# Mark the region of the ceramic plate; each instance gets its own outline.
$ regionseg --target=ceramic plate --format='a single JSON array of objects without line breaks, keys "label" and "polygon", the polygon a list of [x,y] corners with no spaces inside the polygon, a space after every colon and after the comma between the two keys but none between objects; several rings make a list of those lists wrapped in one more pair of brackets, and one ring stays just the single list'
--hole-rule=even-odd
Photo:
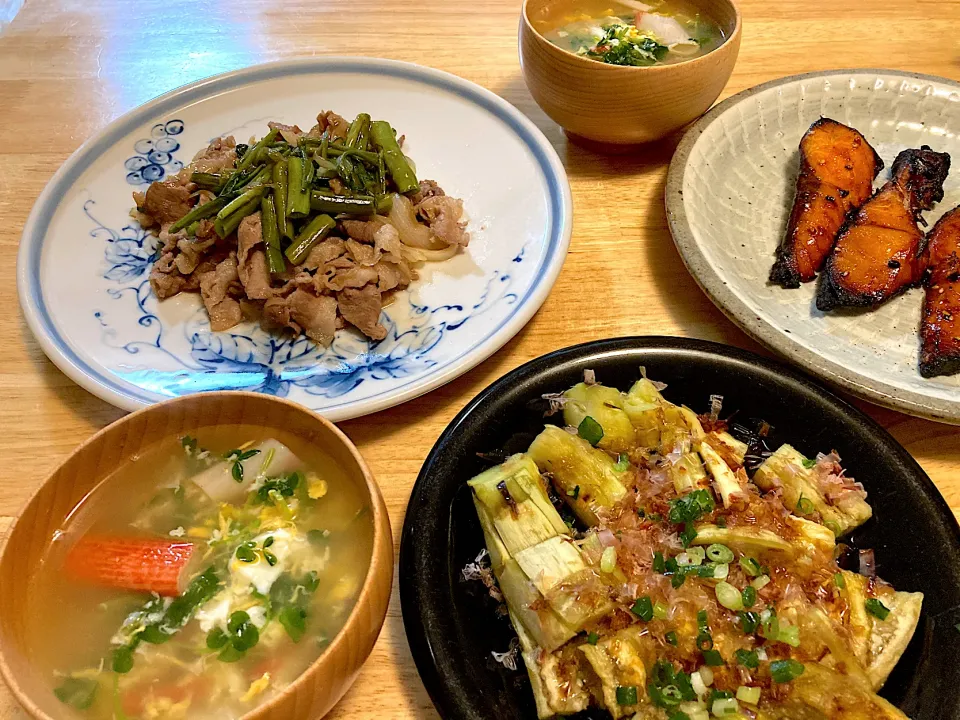
[{"label": "ceramic plate", "polygon": [[883,70],[853,70],[795,76],[761,85],[726,100],[697,122],[685,136],[671,164],[665,201],[673,237],[686,265],[708,296],[735,322],[755,338],[828,381],[879,404],[923,417],[960,423],[960,376],[924,379],[917,372],[919,324],[924,290],[917,288],[873,311],[821,313],[814,307],[815,282],[794,290],[785,290],[767,281],[775,250],[788,222],[799,165],[798,142],[811,124],[823,115],[857,128],[877,150],[886,165],[876,184],[883,184],[897,152],[924,144],[953,156],[954,168],[945,185],[945,199],[924,216],[930,224],[960,201],[960,84],[944,79]]},{"label": "ceramic plate", "polygon": [[[735,411],[740,418],[765,418],[773,427],[770,445],[789,442],[809,456],[825,448],[836,448],[849,474],[864,483],[875,515],[853,533],[848,541],[856,548],[874,548],[879,574],[900,589],[924,592],[924,606],[918,630],[881,693],[915,720],[937,720],[960,717],[960,645],[955,625],[960,619],[960,528],[941,495],[913,458],[883,429],[859,411],[785,365],[727,346],[679,338],[645,337],[594,342],[554,352],[512,371],[484,390],[448,426],[425,461],[407,508],[400,553],[399,580],[404,624],[417,667],[440,714],[446,720],[536,720],[532,690],[521,662],[513,672],[495,662],[491,653],[507,650],[515,633],[481,583],[462,580],[462,570],[485,546],[467,480],[490,466],[477,453],[524,451],[545,423],[543,393],[562,391],[582,379],[584,369],[594,369],[598,382],[626,389],[639,378],[642,365],[652,379],[667,383],[665,397],[701,412],[708,410],[711,394],[722,393],[724,414]],[[591,711],[576,718],[610,718],[605,712]],[[918,558],[934,558],[935,569]]]},{"label": "ceramic plate", "polygon": [[[245,389],[288,397],[337,421],[386,408],[431,390],[465,372],[495,352],[531,318],[546,297],[564,261],[571,230],[571,198],[564,170],[552,147],[532,123],[508,103],[483,88],[443,72],[399,62],[356,58],[324,58],[264,65],[204,80],[164,95],[120,118],[78,150],[61,168],[39,198],[25,226],[18,261],[18,291],[26,319],[47,355],[72,379],[103,399],[127,410],[172,396],[206,390]],[[249,323],[219,334],[212,332],[198,295],[185,294],[159,304],[147,281],[157,241],[130,219],[131,191],[144,191],[150,182],[176,172],[214,137],[230,133],[242,140],[264,133],[269,119],[309,127],[325,108],[352,117],[361,110],[388,120],[406,136],[405,150],[416,160],[419,177],[437,180],[448,194],[464,199],[472,240],[466,254],[423,268],[420,280],[385,309],[381,322],[389,329],[387,339],[372,344],[355,331],[341,331],[329,349],[306,340],[270,334]]]}]

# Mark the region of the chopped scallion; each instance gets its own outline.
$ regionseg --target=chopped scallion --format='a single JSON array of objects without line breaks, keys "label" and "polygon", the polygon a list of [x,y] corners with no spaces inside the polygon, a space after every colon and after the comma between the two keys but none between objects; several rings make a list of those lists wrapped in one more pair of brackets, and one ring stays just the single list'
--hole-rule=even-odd
[{"label": "chopped scallion", "polygon": [[616,689],[616,695],[617,703],[622,706],[636,705],[638,701],[638,694],[636,686],[618,686]]},{"label": "chopped scallion", "polygon": [[723,659],[718,650],[703,650],[701,653],[704,661],[707,666],[720,666],[724,665]]},{"label": "chopped scallion", "polygon": [[585,416],[578,426],[577,431],[579,436],[595,447],[602,440],[604,433],[602,426],[596,420],[590,416]]},{"label": "chopped scallion", "polygon": [[728,582],[722,581],[715,588],[715,592],[718,602],[727,609],[735,611],[742,610],[744,606],[741,593],[737,588]]},{"label": "chopped scallion", "polygon": [[755,669],[759,667],[759,658],[756,651],[750,651],[742,649],[737,649],[735,652],[737,663],[749,669]]},{"label": "chopped scallion", "polygon": [[783,660],[778,660],[771,663],[770,668],[771,676],[774,682],[781,683],[790,682],[803,674],[805,668],[802,663],[792,659],[787,659]]},{"label": "chopped scallion", "polygon": [[730,549],[724,545],[720,544],[712,544],[706,548],[706,557],[716,563],[729,563],[733,561],[734,555]]},{"label": "chopped scallion", "polygon": [[642,620],[648,622],[653,619],[654,615],[653,603],[649,596],[643,596],[638,598],[630,610]]},{"label": "chopped scallion", "polygon": [[601,556],[600,567],[601,571],[608,574],[614,572],[617,566],[617,552],[615,547],[605,547]]},{"label": "chopped scallion", "polygon": [[865,601],[865,607],[867,611],[876,617],[881,620],[886,620],[891,610],[885,606],[879,599],[874,598],[870,598]]}]

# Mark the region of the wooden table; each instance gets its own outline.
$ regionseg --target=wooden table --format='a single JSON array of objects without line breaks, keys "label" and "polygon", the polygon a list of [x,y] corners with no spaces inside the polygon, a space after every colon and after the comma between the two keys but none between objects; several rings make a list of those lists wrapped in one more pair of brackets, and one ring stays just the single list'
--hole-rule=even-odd
[{"label": "wooden table", "polygon": [[[676,139],[623,156],[601,156],[572,144],[532,101],[521,76],[516,45],[519,0],[428,1],[424,0],[230,0],[29,0],[0,38],[0,309],[0,533],[48,472],[79,443],[123,413],[75,386],[47,360],[20,317],[15,288],[15,264],[20,232],[32,204],[51,175],[79,144],[120,114],[185,82],[261,62],[317,54],[371,54],[445,69],[493,90],[528,114],[555,145],[568,170],[575,206],[574,234],[567,262],[550,297],[530,324],[490,360],[445,387],[395,409],[341,424],[369,461],[383,489],[398,546],[408,496],[422,462],[438,434],[464,404],[494,379],[536,356],[577,342],[630,334],[683,335],[759,349],[713,306],[686,272],[668,233],[661,194]],[[842,7],[796,0],[740,0],[745,21],[739,64],[723,96],[788,74],[837,68],[888,67],[960,79],[960,52],[955,37],[960,14],[959,0],[852,0]],[[412,662],[395,593],[381,638],[357,682],[329,718],[437,718]],[[954,508],[960,509],[960,429],[912,418],[857,402],[896,436],[921,463]],[[4,686],[0,688],[0,717],[24,718]],[[8,13],[20,0],[0,0],[0,25]]]}]

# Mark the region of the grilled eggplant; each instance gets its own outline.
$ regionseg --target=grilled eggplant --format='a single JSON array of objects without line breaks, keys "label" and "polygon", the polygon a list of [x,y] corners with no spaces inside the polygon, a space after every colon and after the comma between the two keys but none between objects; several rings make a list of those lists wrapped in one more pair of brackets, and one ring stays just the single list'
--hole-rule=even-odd
[{"label": "grilled eggplant", "polygon": [[960,206],[943,216],[928,235],[929,264],[931,271],[927,281],[926,296],[921,325],[921,349],[919,369],[923,378],[960,372]]},{"label": "grilled eggplant", "polygon": [[777,257],[770,274],[770,281],[787,288],[798,288],[800,283],[813,280],[833,246],[834,242],[848,212],[862,204],[871,194],[874,180],[884,166],[879,156],[858,131],[828,118],[821,118],[809,128],[800,143],[801,164],[794,204],[787,231],[777,251]]},{"label": "grilled eggplant", "polygon": [[821,275],[816,298],[817,309],[827,311],[841,307],[868,307],[878,305],[921,282],[926,268],[925,237],[918,228],[921,211],[928,210],[943,197],[943,184],[950,168],[950,156],[924,146],[918,150],[914,149],[902,151],[894,161],[891,179],[858,210],[850,216],[839,234]]}]

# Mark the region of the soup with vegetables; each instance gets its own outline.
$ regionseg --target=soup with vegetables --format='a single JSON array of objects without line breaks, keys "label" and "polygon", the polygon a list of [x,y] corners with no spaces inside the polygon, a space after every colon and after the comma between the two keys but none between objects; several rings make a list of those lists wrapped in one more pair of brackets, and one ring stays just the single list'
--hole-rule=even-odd
[{"label": "soup with vegetables", "polygon": [[723,43],[725,36],[719,24],[687,4],[670,0],[635,2],[631,0],[584,0],[579,3],[577,12],[556,14],[534,22],[538,30],[552,43],[563,49],[583,57],[610,64],[626,66],[649,66],[679,62],[707,54]]},{"label": "soup with vegetables", "polygon": [[189,718],[233,719],[247,713],[295,680],[323,651],[345,624],[363,585],[372,553],[373,523],[365,492],[325,454],[296,436],[231,425],[154,448],[110,477],[74,510],[57,536],[32,585],[31,653],[58,699],[91,720],[143,720]]}]

